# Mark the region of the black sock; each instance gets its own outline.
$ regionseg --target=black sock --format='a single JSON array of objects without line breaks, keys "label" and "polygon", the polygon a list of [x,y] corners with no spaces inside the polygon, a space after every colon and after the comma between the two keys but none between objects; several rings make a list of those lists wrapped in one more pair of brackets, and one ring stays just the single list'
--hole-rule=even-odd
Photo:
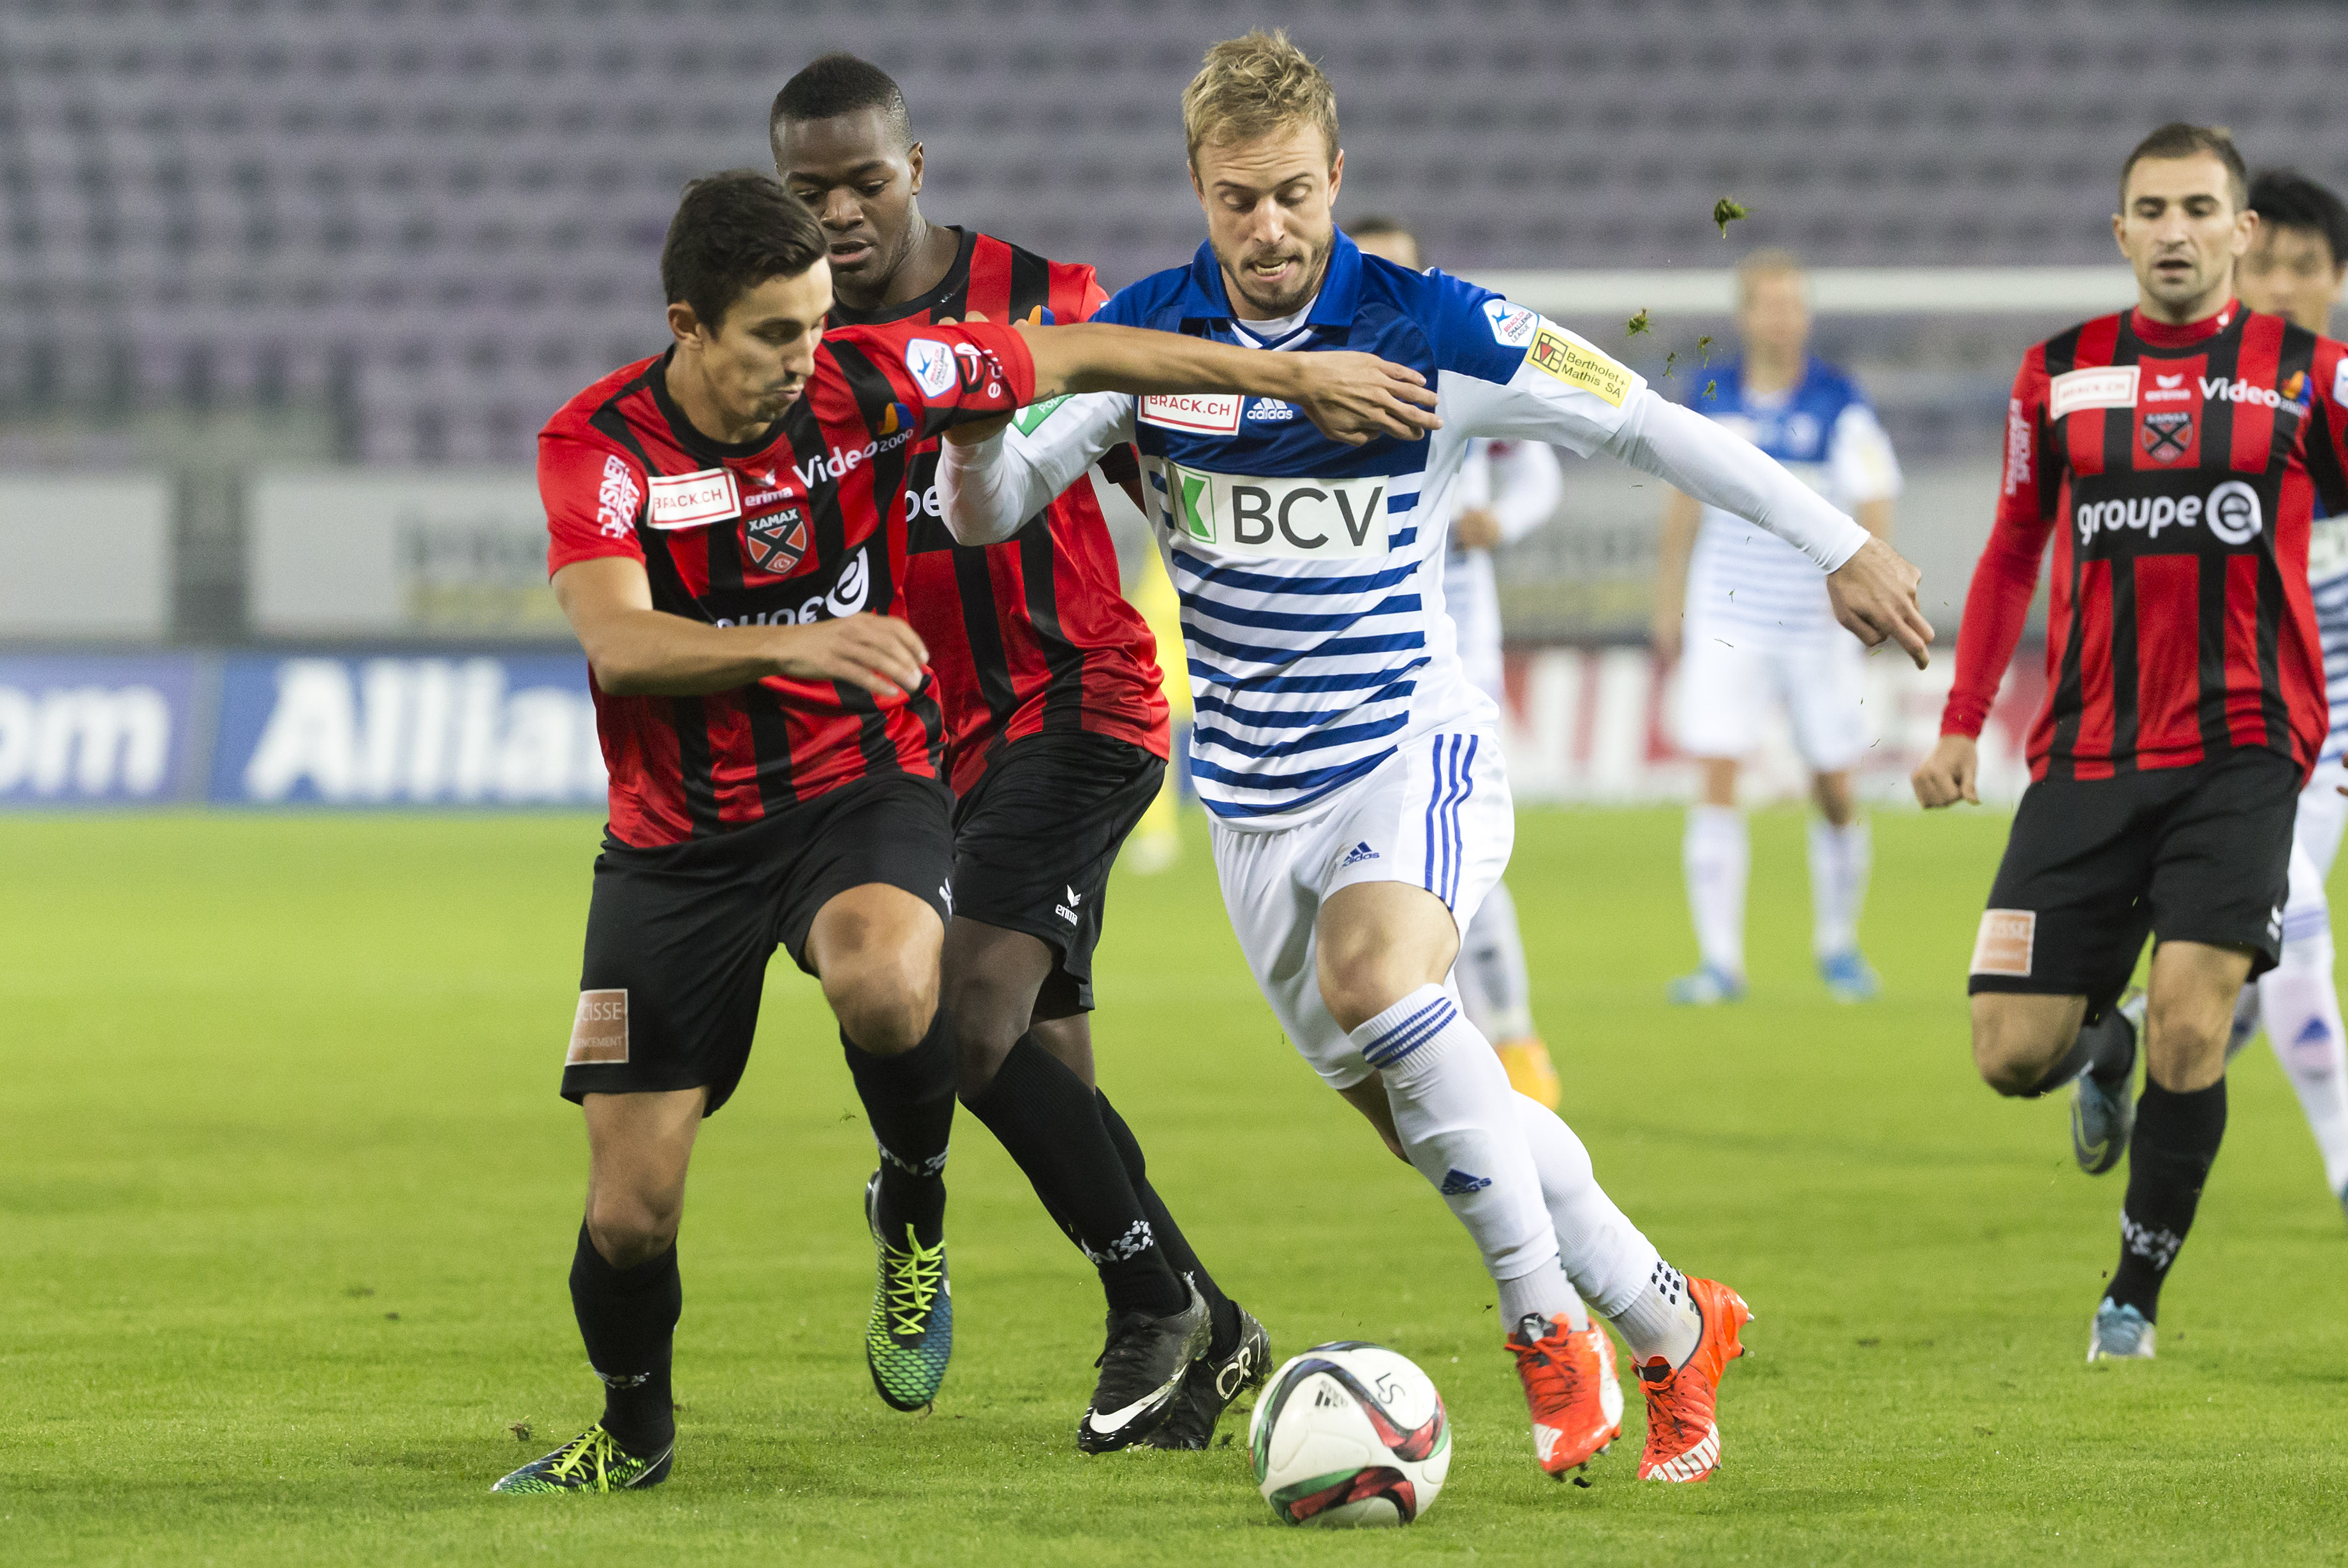
[{"label": "black sock", "polygon": [[2099,1018],[2083,1026],[2078,1040],[2089,1052],[2085,1069],[2106,1087],[2126,1083],[2132,1076],[2137,1058],[2137,1032],[2135,1025],[2115,1006],[2107,1007]]},{"label": "black sock", "polygon": [[598,1253],[582,1222],[569,1280],[574,1312],[592,1365],[607,1389],[602,1424],[623,1450],[641,1459],[655,1455],[675,1439],[671,1374],[674,1331],[681,1311],[681,1284],[675,1243],[655,1257],[625,1270],[615,1269]]},{"label": "black sock", "polygon": [[2093,1043],[2085,1026],[2064,1056],[2049,1068],[2038,1082],[2022,1094],[2021,1098],[2036,1099],[2067,1085],[2088,1067],[2093,1058]]},{"label": "black sock", "polygon": [[987,1088],[965,1102],[1022,1168],[1049,1212],[1097,1269],[1110,1312],[1144,1311],[1159,1317],[1181,1312],[1189,1295],[1154,1241],[1154,1228],[1138,1201],[1117,1149],[1103,1126],[1092,1096],[1077,1075],[1025,1034],[1014,1046]]},{"label": "black sock", "polygon": [[879,1220],[884,1233],[895,1242],[911,1224],[920,1246],[933,1246],[942,1239],[945,1189],[942,1178],[954,1108],[955,1060],[947,1015],[940,1008],[928,1034],[911,1050],[888,1057],[870,1053],[841,1034],[845,1055],[880,1155]]},{"label": "black sock", "polygon": [[2227,1116],[2226,1087],[2223,1078],[2204,1089],[2178,1094],[2148,1081],[2139,1099],[2131,1146],[2129,1179],[2122,1214],[2123,1249],[2106,1294],[2117,1305],[2133,1305],[2149,1321],[2156,1320],[2160,1288],[2192,1223],[2201,1192],[2222,1138]]},{"label": "black sock", "polygon": [[1171,1270],[1195,1283],[1209,1305],[1213,1324],[1212,1356],[1224,1356],[1236,1347],[1240,1332],[1239,1308],[1219,1288],[1146,1176],[1146,1159],[1136,1137],[1102,1092],[1094,1091],[1100,1120],[1116,1148],[1129,1181]]}]

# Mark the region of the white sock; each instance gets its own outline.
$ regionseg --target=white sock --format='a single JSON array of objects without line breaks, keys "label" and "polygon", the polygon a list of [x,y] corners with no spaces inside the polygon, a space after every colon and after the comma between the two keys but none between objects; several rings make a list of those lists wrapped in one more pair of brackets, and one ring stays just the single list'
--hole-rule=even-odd
[{"label": "white sock", "polygon": [[1349,1034],[1357,1049],[1383,1076],[1397,1135],[1413,1166],[1437,1189],[1480,1249],[1492,1279],[1501,1283],[1510,1328],[1522,1315],[1570,1315],[1575,1302],[1559,1263],[1558,1241],[1543,1202],[1540,1180],[1512,1102],[1524,1099],[1511,1088],[1498,1057],[1442,987],[1426,984]]},{"label": "white sock", "polygon": [[2334,943],[2328,925],[2310,934],[2286,939],[2278,966],[2258,982],[2263,1018],[2271,1047],[2292,1084],[2321,1153],[2330,1191],[2337,1197],[2348,1184],[2348,1039],[2343,1039],[2341,1005],[2333,981]]},{"label": "white sock", "polygon": [[1517,1110],[1536,1168],[1567,1276],[1593,1311],[1614,1325],[1640,1364],[1660,1356],[1677,1367],[1696,1347],[1702,1324],[1681,1277],[1597,1183],[1589,1154],[1578,1137],[1552,1110],[1520,1094]]},{"label": "white sock", "polygon": [[1749,845],[1744,814],[1739,808],[1695,804],[1689,809],[1684,841],[1684,867],[1693,922],[1704,961],[1728,975],[1740,977],[1745,974],[1744,947],[1745,906],[1749,869]]},{"label": "white sock", "polygon": [[1822,959],[1854,948],[1871,866],[1871,841],[1866,819],[1859,818],[1838,829],[1822,818],[1812,818],[1808,830],[1808,859],[1814,910],[1814,954]]},{"label": "white sock", "polygon": [[1454,974],[1470,1021],[1492,1042],[1506,1043],[1531,1037],[1535,1031],[1530,1011],[1528,968],[1513,900],[1504,882],[1494,885],[1469,923]]}]

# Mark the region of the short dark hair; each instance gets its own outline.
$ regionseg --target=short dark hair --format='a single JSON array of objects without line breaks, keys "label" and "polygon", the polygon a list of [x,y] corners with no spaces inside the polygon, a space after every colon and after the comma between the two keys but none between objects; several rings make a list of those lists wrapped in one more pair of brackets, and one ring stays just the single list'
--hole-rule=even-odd
[{"label": "short dark hair", "polygon": [[909,109],[899,85],[881,68],[847,52],[833,52],[818,57],[791,77],[776,96],[769,115],[770,137],[787,121],[799,122],[828,119],[873,108],[881,110],[905,148],[912,144]]},{"label": "short dark hair", "polygon": [[2120,172],[2119,187],[2121,202],[2125,208],[2127,181],[2136,164],[2146,160],[2179,160],[2205,154],[2218,158],[2228,172],[2230,195],[2236,211],[2248,210],[2248,168],[2227,127],[2203,126],[2175,120],[2157,129],[2132,150]]},{"label": "short dark hair", "polygon": [[2334,192],[2295,170],[2287,168],[2260,170],[2251,183],[2248,205],[2258,213],[2263,227],[2296,229],[2321,236],[2328,244],[2333,267],[2348,261],[2348,205]]},{"label": "short dark hair", "polygon": [[702,325],[716,334],[726,312],[747,292],[771,278],[803,273],[828,253],[828,242],[812,212],[768,172],[743,168],[690,181],[669,227],[661,259],[661,276],[666,302],[688,304]]}]

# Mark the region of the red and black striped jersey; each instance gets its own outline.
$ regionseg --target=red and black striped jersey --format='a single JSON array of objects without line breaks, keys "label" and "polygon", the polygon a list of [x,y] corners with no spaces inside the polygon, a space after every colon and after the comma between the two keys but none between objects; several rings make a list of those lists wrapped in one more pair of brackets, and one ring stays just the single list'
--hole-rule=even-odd
[{"label": "red and black striped jersey", "polygon": [[[1115,548],[1088,481],[1079,480],[1008,542],[984,547],[958,546],[943,526],[936,485],[937,444],[931,440],[915,451],[908,489],[905,598],[908,617],[929,648],[950,738],[951,780],[957,792],[968,791],[1003,745],[1044,731],[1081,730],[1107,736],[1168,756],[1168,713],[1152,633],[1122,596]],[[829,321],[856,324],[964,320],[974,311],[992,322],[1075,323],[1089,317],[1106,297],[1090,266],[1055,263],[990,236],[964,230],[953,264],[935,289],[916,299],[866,314],[836,304]]]},{"label": "red and black striped jersey", "polygon": [[2307,560],[2313,505],[2336,514],[2348,505],[2348,347],[2232,303],[2218,315],[2181,326],[2157,323],[2137,311],[2095,319],[2051,338],[2027,354],[2012,392],[2001,504],[1966,602],[1942,732],[1977,736],[2023,630],[2048,532],[2055,534],[2048,633],[2048,694],[2027,741],[2033,778],[2094,779],[2125,771],[2188,766],[2240,748],[2269,748],[2312,769],[2328,727],[2324,672],[2308,584]]},{"label": "red and black striped jersey", "polygon": [[[908,325],[826,331],[806,390],[767,435],[747,444],[722,444],[695,429],[666,388],[670,353],[624,366],[572,397],[540,434],[539,481],[551,534],[550,573],[580,560],[617,555],[644,562],[654,609],[716,625],[808,624],[862,611],[902,614],[905,531],[886,524],[903,511],[913,449],[953,423],[1010,412],[1033,398],[1034,363],[1017,333],[1005,325]],[[644,847],[729,831],[862,777],[897,773],[939,777],[944,734],[932,674],[915,693],[878,698],[851,684],[769,676],[749,686],[701,696],[593,696],[610,783],[611,831],[622,843]]]}]

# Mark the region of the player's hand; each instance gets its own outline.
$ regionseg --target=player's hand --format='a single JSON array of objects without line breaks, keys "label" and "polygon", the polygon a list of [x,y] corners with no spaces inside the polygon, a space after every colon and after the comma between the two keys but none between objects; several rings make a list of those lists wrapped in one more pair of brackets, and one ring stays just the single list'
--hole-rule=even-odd
[{"label": "player's hand", "polygon": [[1454,520],[1451,526],[1451,542],[1457,548],[1472,550],[1488,550],[1497,548],[1502,542],[1500,527],[1497,516],[1488,508],[1476,507],[1464,510]]},{"label": "player's hand", "polygon": [[1929,645],[1935,633],[1916,602],[1921,572],[1881,541],[1871,536],[1840,568],[1826,576],[1828,590],[1838,621],[1870,649],[1890,640],[1905,650],[1920,670],[1930,665]]},{"label": "player's hand", "polygon": [[1911,784],[1920,804],[1928,809],[1940,809],[1962,800],[1978,805],[1978,745],[1973,738],[1957,734],[1941,735],[1931,754],[1911,775]]},{"label": "player's hand", "polygon": [[1362,352],[1334,351],[1288,355],[1300,382],[1289,397],[1324,435],[1344,444],[1357,446],[1382,436],[1415,440],[1442,426],[1432,411],[1437,399],[1418,372]]},{"label": "player's hand", "polygon": [[794,679],[844,681],[861,687],[877,697],[912,693],[920,686],[928,653],[924,645],[907,622],[867,613],[807,625],[778,628],[777,673]]}]

